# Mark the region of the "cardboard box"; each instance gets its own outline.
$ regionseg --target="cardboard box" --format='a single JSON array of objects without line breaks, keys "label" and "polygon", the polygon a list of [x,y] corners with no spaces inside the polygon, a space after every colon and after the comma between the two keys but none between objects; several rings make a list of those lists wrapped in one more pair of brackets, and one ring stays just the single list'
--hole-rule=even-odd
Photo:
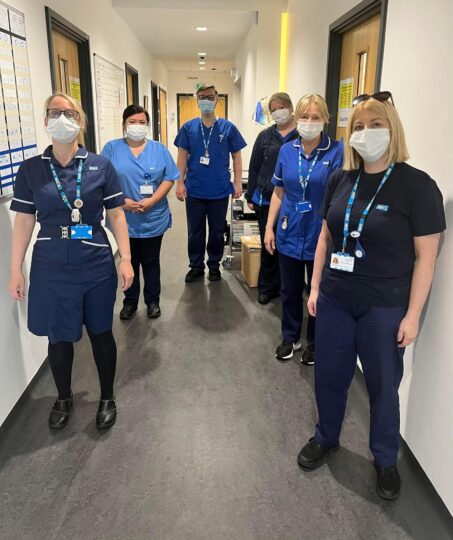
[{"label": "cardboard box", "polygon": [[259,235],[255,235],[251,236],[241,236],[242,247],[241,268],[241,272],[249,286],[253,288],[258,286],[258,278],[260,269],[261,249],[261,244]]}]

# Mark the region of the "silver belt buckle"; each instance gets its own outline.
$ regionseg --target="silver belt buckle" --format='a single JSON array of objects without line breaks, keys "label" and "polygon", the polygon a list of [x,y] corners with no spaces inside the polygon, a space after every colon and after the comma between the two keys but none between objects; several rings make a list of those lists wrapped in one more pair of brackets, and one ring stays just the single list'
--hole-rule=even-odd
[{"label": "silver belt buckle", "polygon": [[61,239],[70,239],[69,231],[69,227],[67,226],[60,226],[61,230]]}]

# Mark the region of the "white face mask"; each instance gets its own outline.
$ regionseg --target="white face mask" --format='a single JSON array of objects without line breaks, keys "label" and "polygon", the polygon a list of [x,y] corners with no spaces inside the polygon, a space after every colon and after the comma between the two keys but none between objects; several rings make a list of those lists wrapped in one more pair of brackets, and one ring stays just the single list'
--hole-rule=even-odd
[{"label": "white face mask", "polygon": [[284,108],[282,109],[278,109],[272,112],[271,116],[274,122],[278,125],[284,124],[288,122],[290,118],[290,113],[289,109]]},{"label": "white face mask", "polygon": [[126,133],[128,138],[134,142],[139,142],[145,139],[145,138],[148,133],[148,125],[138,124],[128,124],[126,127]]},{"label": "white face mask", "polygon": [[307,122],[302,120],[298,120],[297,125],[297,130],[304,141],[305,140],[309,141],[315,139],[319,136],[323,129],[323,122]]},{"label": "white face mask", "polygon": [[60,143],[70,143],[74,141],[77,137],[80,131],[80,125],[61,114],[59,118],[53,119],[48,119],[46,128],[46,132],[50,135],[52,139]]},{"label": "white face mask", "polygon": [[353,132],[349,141],[350,146],[355,149],[365,162],[376,162],[387,152],[390,141],[390,130],[387,128],[382,128],[370,129],[366,128],[362,130]]}]

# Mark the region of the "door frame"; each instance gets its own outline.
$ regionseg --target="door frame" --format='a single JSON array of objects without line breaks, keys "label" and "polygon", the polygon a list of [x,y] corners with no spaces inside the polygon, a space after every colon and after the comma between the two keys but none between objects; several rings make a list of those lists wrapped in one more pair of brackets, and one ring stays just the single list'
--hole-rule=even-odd
[{"label": "door frame", "polygon": [[138,71],[127,63],[125,63],[125,72],[126,82],[125,80],[126,88],[126,102],[128,101],[127,90],[127,76],[128,74],[132,76],[132,80],[133,102],[136,105],[140,105],[139,100],[139,92]]},{"label": "door frame", "polygon": [[163,88],[159,86],[158,88],[159,100],[159,141],[162,142],[162,128],[161,130],[162,121],[160,113],[160,99],[161,93],[165,94],[166,99],[165,100],[165,112],[166,130],[166,134],[167,142],[166,146],[168,147],[168,96],[167,91]]},{"label": "door frame", "polygon": [[388,5],[388,0],[363,0],[363,1],[332,23],[329,27],[329,36],[327,70],[325,94],[325,98],[330,112],[330,119],[327,130],[330,137],[335,138],[338,112],[338,99],[340,84],[340,75],[343,34],[359,25],[375,15],[380,14],[380,22],[378,52],[376,70],[375,85],[374,92],[380,91],[384,49],[386,25]]},{"label": "door frame", "polygon": [[87,118],[85,137],[86,148],[91,151],[96,152],[96,146],[92,83],[91,72],[91,64],[89,36],[50,8],[45,5],[45,14],[47,30],[47,36],[49,52],[52,92],[56,92],[56,75],[54,67],[54,55],[52,35],[52,31],[54,30],[73,40],[77,43],[78,47],[79,66],[81,86],[81,104]]},{"label": "door frame", "polygon": [[152,120],[152,126],[153,140],[158,141],[160,140],[159,125],[159,96],[158,85],[151,80],[151,98]]},{"label": "door frame", "polygon": [[[177,110],[177,124],[178,132],[180,129],[180,123],[179,102],[179,98],[182,97],[194,97],[194,93],[177,93],[176,96],[177,102],[176,106]],[[217,97],[224,97],[225,99],[225,107],[226,119],[228,119],[228,94],[223,94],[219,93]]]}]

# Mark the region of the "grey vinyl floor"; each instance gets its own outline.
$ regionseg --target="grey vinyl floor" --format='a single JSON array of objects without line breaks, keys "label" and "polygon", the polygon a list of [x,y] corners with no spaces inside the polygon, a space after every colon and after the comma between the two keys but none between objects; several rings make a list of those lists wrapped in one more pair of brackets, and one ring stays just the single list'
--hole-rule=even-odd
[{"label": "grey vinyl floor", "polygon": [[0,538],[9,540],[74,539],[162,540],[281,539],[325,540],[452,539],[446,527],[433,534],[438,519],[425,500],[429,494],[410,469],[401,471],[405,487],[401,499],[394,503],[382,501],[375,492],[375,476],[367,446],[368,428],[366,400],[357,380],[352,387],[340,451],[325,465],[310,474],[299,470],[296,461],[299,450],[313,431],[316,415],[313,385],[313,369],[300,365],[300,353],[286,364],[275,361],[274,350],[279,341],[279,301],[263,307],[256,303],[256,292],[244,284],[236,258],[232,272],[224,271],[222,282],[185,285],[183,279],[187,266],[184,207],[172,198],[174,228],[165,235],[162,254],[162,318],[148,321],[143,303],[133,321],[120,322],[121,293],[116,304],[114,329],[119,355],[116,392],[119,410],[118,423],[107,433],[97,433],[94,422],[98,397],[98,381],[87,338],[77,344],[73,384],[76,405],[66,430],[53,434],[46,423],[55,392],[49,369],[45,369],[0,437]]}]

